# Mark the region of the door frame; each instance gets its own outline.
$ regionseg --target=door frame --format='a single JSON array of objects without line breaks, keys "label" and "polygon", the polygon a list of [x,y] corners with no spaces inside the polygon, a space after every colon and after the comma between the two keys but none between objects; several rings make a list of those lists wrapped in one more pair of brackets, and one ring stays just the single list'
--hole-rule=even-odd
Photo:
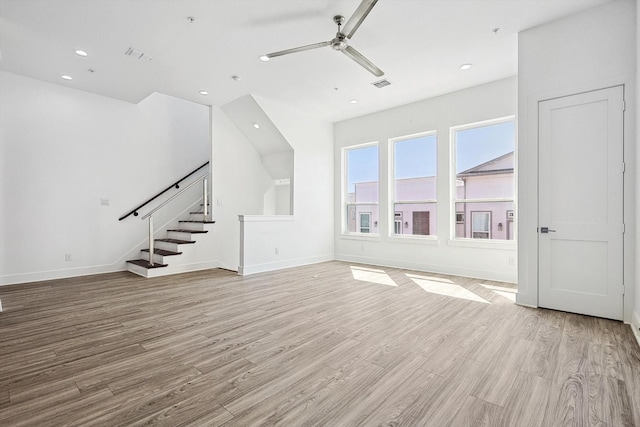
[{"label": "door frame", "polygon": [[[620,287],[624,282],[624,173],[624,86],[618,85],[538,102],[538,126],[539,130],[538,149],[538,218],[539,222],[538,245],[538,302],[548,308],[621,320],[624,316],[624,297]],[[564,167],[552,161],[550,156],[555,145],[558,149],[574,147],[576,140],[563,144],[560,139],[559,146],[554,144],[555,140],[545,140],[546,160],[543,165],[543,135],[539,134],[543,128],[550,132],[553,111],[563,111],[577,106],[581,112],[584,107],[607,100],[608,106],[604,116],[598,115],[598,121],[604,118],[606,127],[603,133],[609,133],[613,139],[607,139],[605,145],[591,138],[596,145],[588,147],[600,150],[605,149],[605,158],[600,160],[605,175],[593,175],[578,162],[568,162],[576,167],[574,174],[600,177],[613,186],[604,194],[606,223],[591,224],[596,228],[563,217],[561,212],[551,210],[552,194],[564,199],[564,195],[554,190],[554,182],[547,179],[552,167]],[[578,242],[583,242],[592,250],[605,242],[608,248],[600,266],[600,273],[605,274],[606,291],[602,298],[582,289],[555,289],[547,280],[556,283],[559,277],[552,274],[552,244],[553,240],[574,245]],[[572,121],[567,129],[582,135],[579,123]],[[591,200],[587,193],[576,191],[581,194],[580,200]],[[548,230],[553,233],[544,234],[545,225],[558,230]],[[566,263],[575,257],[565,251]],[[541,118],[543,114],[546,118],[544,123]],[[541,188],[544,181],[545,193]],[[596,159],[591,153],[591,161]],[[570,274],[565,268],[564,273]]]},{"label": "door frame", "polygon": [[623,156],[626,166],[623,181],[625,202],[623,216],[626,228],[623,239],[624,251],[624,264],[623,275],[626,286],[623,305],[623,321],[631,324],[636,294],[635,284],[636,258],[635,238],[636,230],[636,185],[635,181],[636,171],[636,102],[635,95],[636,89],[635,74],[614,77],[580,83],[557,89],[539,91],[519,100],[517,164],[516,174],[518,198],[517,209],[518,220],[514,222],[517,228],[518,266],[518,291],[515,302],[523,306],[538,307],[538,165],[538,132],[539,126],[538,107],[540,102],[581,93],[617,86],[623,86],[626,103],[623,130]]}]

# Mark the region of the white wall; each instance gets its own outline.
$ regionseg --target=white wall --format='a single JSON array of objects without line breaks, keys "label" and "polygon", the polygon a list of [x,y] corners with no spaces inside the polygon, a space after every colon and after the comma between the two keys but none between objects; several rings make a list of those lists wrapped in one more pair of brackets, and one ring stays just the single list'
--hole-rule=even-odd
[{"label": "white wall", "polygon": [[293,186],[293,215],[265,216],[261,217],[247,216],[242,218],[244,253],[240,271],[244,274],[248,274],[325,261],[333,259],[333,240],[332,235],[333,225],[333,138],[332,127],[330,123],[319,122],[313,117],[278,101],[256,97],[258,103],[293,148],[295,155]]},{"label": "white wall", "polygon": [[[335,257],[340,260],[401,267],[443,273],[514,282],[517,277],[515,264],[516,247],[514,242],[463,242],[450,240],[450,224],[453,219],[450,199],[452,180],[450,174],[450,127],[508,116],[516,114],[517,96],[517,79],[513,77],[411,104],[335,124],[334,175],[335,206],[334,215]],[[437,152],[438,160],[437,183],[438,200],[437,213],[437,239],[420,239],[389,236],[389,213],[387,207],[389,198],[388,183],[388,139],[433,130],[437,131]],[[342,181],[341,151],[344,146],[379,141],[380,165],[380,237],[342,235],[341,185]]]},{"label": "white wall", "polygon": [[518,187],[519,194],[518,215],[518,243],[519,265],[517,302],[537,307],[538,302],[537,251],[537,203],[538,101],[616,85],[625,85],[625,96],[627,107],[625,114],[625,209],[624,216],[626,225],[624,273],[626,288],[624,321],[630,321],[635,298],[635,261],[636,206],[635,92],[636,49],[635,2],[631,0],[620,0],[519,33],[519,124]]},{"label": "white wall", "polygon": [[[131,217],[119,222],[118,217],[208,160],[210,152],[209,111],[207,107],[164,95],[154,94],[136,105],[24,77],[2,72],[0,76],[0,144],[2,148],[1,215],[1,245],[0,284],[4,284],[123,270],[128,256],[135,256],[146,235],[145,224],[138,218]],[[109,206],[101,206],[101,199],[109,199]],[[65,254],[71,254],[71,261],[65,261]]]},{"label": "white wall", "polygon": [[218,244],[217,258],[221,267],[236,271],[240,263],[240,226],[237,215],[263,215],[265,206],[265,195],[273,185],[273,180],[265,168],[260,154],[220,108],[212,107],[213,123],[213,149],[212,153],[213,185],[212,205],[213,217],[216,221],[214,237]]},{"label": "white wall", "polygon": [[[638,277],[638,271],[636,268],[635,289],[635,305],[632,317],[632,327],[638,343],[640,344],[640,277]],[[636,0],[636,81],[636,100],[640,98],[640,65],[640,13],[637,12],[640,10],[640,0]],[[640,236],[637,234],[640,230],[640,219],[636,218],[636,254],[635,265],[640,265],[640,250],[638,247],[640,244]],[[640,185],[638,185],[640,177],[636,175],[635,179],[636,183],[636,212],[640,211]],[[635,120],[636,129],[640,129],[640,109],[636,109],[636,122]],[[640,163],[640,150],[636,150],[636,165]],[[636,146],[639,137],[636,135]]]}]

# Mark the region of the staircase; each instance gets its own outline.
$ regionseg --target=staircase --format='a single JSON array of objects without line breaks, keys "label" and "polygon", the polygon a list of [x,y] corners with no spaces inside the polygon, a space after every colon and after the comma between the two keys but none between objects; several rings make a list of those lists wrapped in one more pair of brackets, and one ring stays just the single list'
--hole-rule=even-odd
[{"label": "staircase", "polygon": [[[202,170],[209,165],[208,161],[203,164],[146,201],[119,218],[120,222],[131,216],[137,217],[142,209],[148,211],[140,219],[148,219],[148,248],[140,250],[140,259],[127,260],[127,266],[129,271],[144,277],[155,277],[184,272],[215,267],[211,257],[213,241],[207,238],[207,234],[215,222],[208,220],[210,215],[208,199],[209,195],[209,189],[207,183],[208,172]],[[154,228],[154,216],[162,208],[180,197],[184,206],[185,197],[189,196],[186,201],[193,200],[185,206],[198,206],[198,196],[187,192],[191,188],[197,189],[199,183],[202,188],[200,205],[201,212],[190,212],[188,219],[178,221],[177,228],[166,230],[166,238],[156,238],[157,233]],[[195,251],[194,246],[200,241],[200,251]]]},{"label": "staircase", "polygon": [[203,220],[203,212],[191,212],[189,219],[179,221],[178,228],[166,230],[167,237],[154,239],[153,266],[150,262],[149,249],[145,248],[140,251],[140,259],[127,260],[128,271],[148,278],[178,273],[190,270],[186,267],[192,264],[194,252],[198,242],[211,237],[207,235],[215,221]]}]

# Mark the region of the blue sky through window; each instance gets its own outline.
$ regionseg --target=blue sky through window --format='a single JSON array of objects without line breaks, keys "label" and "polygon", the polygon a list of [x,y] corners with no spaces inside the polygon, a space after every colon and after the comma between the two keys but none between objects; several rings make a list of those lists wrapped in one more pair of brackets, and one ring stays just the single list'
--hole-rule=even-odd
[{"label": "blue sky through window", "polygon": [[508,122],[456,131],[456,174],[479,165],[508,153],[514,151],[515,125],[513,120]]},{"label": "blue sky through window", "polygon": [[[456,173],[466,170],[513,151],[515,146],[515,127],[514,120],[502,123],[456,131]],[[401,141],[395,144],[395,179],[431,176],[436,175],[436,135],[432,135]],[[364,182],[378,181],[379,177],[378,156],[378,145],[361,148],[347,150],[348,192],[355,192],[355,183]]]},{"label": "blue sky through window", "polygon": [[355,192],[355,183],[377,181],[379,176],[378,159],[378,145],[365,147],[362,148],[347,150],[348,193]]},{"label": "blue sky through window", "polygon": [[395,163],[394,167],[395,175],[395,179],[400,179],[422,177],[435,176],[437,159],[436,152],[436,135],[432,135],[400,141],[395,142],[394,147]]}]

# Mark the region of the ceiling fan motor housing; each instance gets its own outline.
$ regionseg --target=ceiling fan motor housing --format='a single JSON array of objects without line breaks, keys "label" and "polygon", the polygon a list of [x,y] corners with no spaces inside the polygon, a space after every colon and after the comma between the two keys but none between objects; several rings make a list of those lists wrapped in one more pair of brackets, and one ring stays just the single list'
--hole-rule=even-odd
[{"label": "ceiling fan motor housing", "polygon": [[347,48],[348,46],[345,35],[339,32],[335,35],[337,36],[332,40],[331,45],[332,49],[336,50],[337,51],[341,51]]}]

